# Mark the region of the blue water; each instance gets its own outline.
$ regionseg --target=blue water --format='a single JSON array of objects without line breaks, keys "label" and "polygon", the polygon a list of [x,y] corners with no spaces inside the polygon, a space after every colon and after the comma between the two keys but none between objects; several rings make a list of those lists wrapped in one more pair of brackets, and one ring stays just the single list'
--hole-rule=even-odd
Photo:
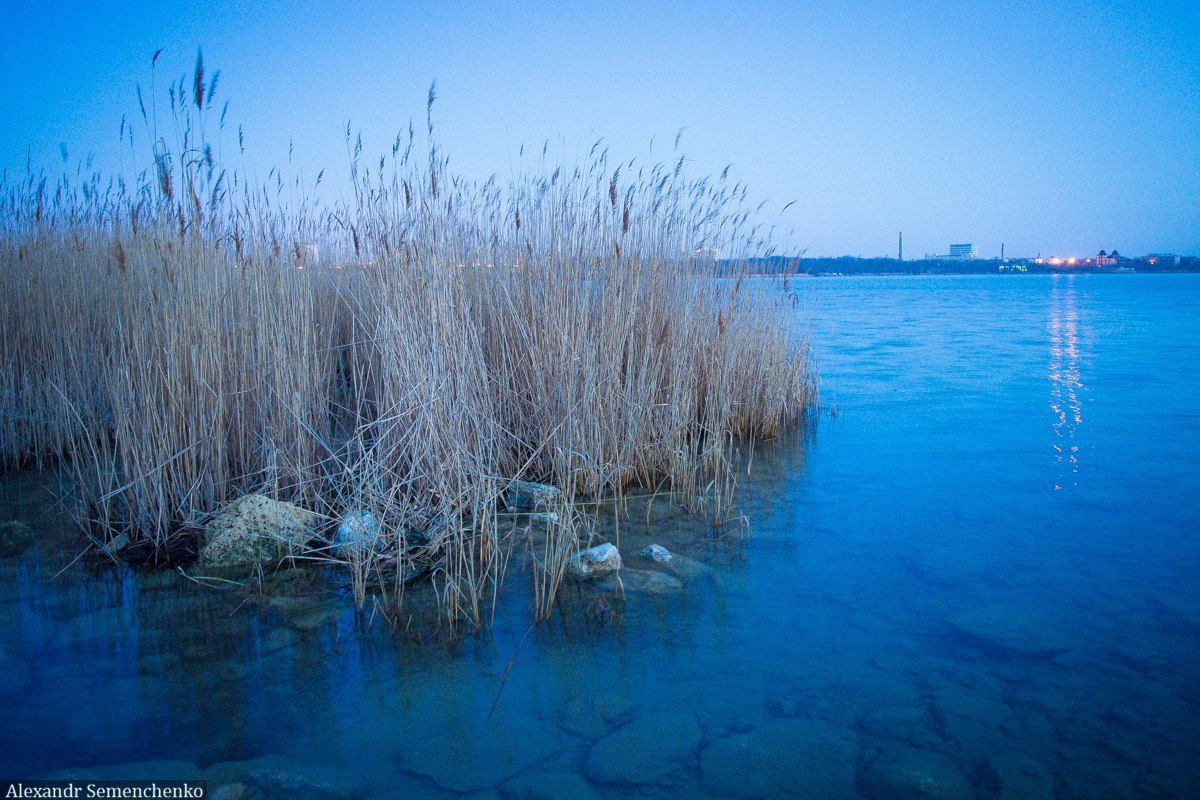
[{"label": "blue water", "polygon": [[798,322],[810,330],[826,409],[807,434],[757,450],[739,499],[753,534],[744,542],[706,539],[691,519],[663,505],[632,505],[618,542],[628,557],[653,540],[710,568],[673,596],[631,594],[623,601],[577,586],[565,590],[555,623],[531,628],[526,587],[518,573],[501,603],[493,636],[440,641],[419,614],[392,637],[380,620],[364,635],[340,594],[311,575],[252,594],[203,588],[179,576],[70,564],[66,523],[35,475],[12,476],[2,486],[0,518],[25,519],[44,537],[38,548],[0,563],[0,778],[24,778],[69,768],[100,776],[207,776],[211,785],[241,781],[251,796],[458,797],[1169,798],[1200,797],[1200,416],[1195,379],[1200,373],[1200,275],[821,278],[802,282]]}]

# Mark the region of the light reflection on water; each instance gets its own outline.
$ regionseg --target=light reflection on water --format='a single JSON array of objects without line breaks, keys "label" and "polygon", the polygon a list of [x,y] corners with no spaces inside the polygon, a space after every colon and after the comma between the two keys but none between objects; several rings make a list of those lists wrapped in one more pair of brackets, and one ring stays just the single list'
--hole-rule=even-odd
[{"label": "light reflection on water", "polygon": [[[1051,290],[1048,330],[1050,341],[1049,379],[1051,383],[1050,407],[1055,419],[1053,426],[1055,435],[1054,449],[1057,463],[1065,464],[1070,473],[1072,485],[1077,487],[1080,468],[1080,447],[1075,435],[1083,422],[1080,395],[1087,390],[1082,381],[1080,345],[1080,318],[1077,302],[1075,276],[1071,275],[1055,281]],[[1055,490],[1062,490],[1062,486],[1055,483]]]}]

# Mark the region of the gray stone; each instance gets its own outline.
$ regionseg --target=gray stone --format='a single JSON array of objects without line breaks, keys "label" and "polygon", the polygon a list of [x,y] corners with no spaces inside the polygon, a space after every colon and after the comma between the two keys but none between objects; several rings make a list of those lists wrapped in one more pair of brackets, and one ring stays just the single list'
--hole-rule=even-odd
[{"label": "gray stone", "polygon": [[622,568],[622,560],[619,552],[613,544],[605,543],[583,551],[572,556],[568,563],[567,568],[568,573],[578,578],[589,578],[618,570]]},{"label": "gray stone", "polygon": [[656,712],[637,718],[593,745],[586,766],[588,776],[598,783],[630,785],[658,782],[693,760],[702,735],[694,717],[684,712]]},{"label": "gray stone", "polygon": [[227,506],[205,526],[197,569],[238,570],[251,569],[260,565],[276,563],[289,556],[301,553],[313,536],[316,515],[293,504],[273,500],[261,495],[248,495]]},{"label": "gray stone", "polygon": [[205,771],[204,778],[214,785],[241,784],[259,789],[269,795],[311,798],[315,800],[340,800],[357,796],[363,792],[364,784],[354,773],[343,769],[309,763],[277,755],[270,755],[255,759],[214,764]]},{"label": "gray stone", "polygon": [[673,556],[668,549],[658,544],[650,544],[640,552],[641,556],[660,563],[668,563],[672,561]]},{"label": "gray stone", "polygon": [[680,580],[670,575],[654,570],[623,569],[618,573],[613,573],[606,576],[597,582],[597,586],[603,589],[622,590],[628,593],[655,594],[660,595],[673,594],[682,590],[683,585]]},{"label": "gray stone", "polygon": [[334,553],[340,557],[346,559],[365,557],[383,550],[383,542],[380,524],[374,514],[369,511],[360,509],[353,509],[346,512],[336,530],[332,544]]},{"label": "gray stone", "polygon": [[1048,771],[1032,758],[1018,754],[1006,754],[988,758],[987,768],[992,774],[998,787],[997,800],[1053,800],[1055,796],[1053,780]]},{"label": "gray stone", "polygon": [[570,772],[544,772],[538,771],[523,774],[513,779],[501,789],[501,794],[505,800],[597,800],[598,795],[591,785],[577,774]]},{"label": "gray stone", "polygon": [[514,511],[524,512],[552,508],[563,500],[562,491],[553,485],[523,481],[512,481],[507,488],[503,497],[506,507]]},{"label": "gray stone", "polygon": [[711,575],[712,571],[710,567],[702,562],[692,558],[675,554],[670,561],[662,565],[665,570],[685,582]]},{"label": "gray stone", "polygon": [[973,800],[975,793],[969,782],[951,759],[941,754],[913,748],[904,748],[883,753],[867,770],[864,780],[876,800]]},{"label": "gray stone", "polygon": [[18,555],[33,545],[35,536],[31,528],[22,522],[14,521],[7,521],[0,524],[0,557],[9,557]]},{"label": "gray stone", "polygon": [[792,719],[767,722],[748,733],[716,741],[702,751],[700,759],[702,786],[706,792],[717,796],[771,800],[786,798],[803,798],[807,800],[839,800],[855,797],[855,771],[858,749],[851,734],[817,720]]}]

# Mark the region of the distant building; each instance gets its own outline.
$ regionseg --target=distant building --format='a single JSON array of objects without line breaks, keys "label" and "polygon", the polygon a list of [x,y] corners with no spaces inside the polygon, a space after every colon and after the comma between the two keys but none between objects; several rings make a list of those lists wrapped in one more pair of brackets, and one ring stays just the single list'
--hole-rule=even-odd
[{"label": "distant building", "polygon": [[1118,255],[1115,249],[1111,255],[1102,249],[1095,258],[1095,263],[1097,267],[1108,266],[1112,266],[1116,264]]},{"label": "distant building", "polygon": [[1181,257],[1174,254],[1162,253],[1154,254],[1152,253],[1144,258],[1149,265],[1162,267],[1169,266],[1178,266],[1181,261]]},{"label": "distant building", "polygon": [[960,244],[951,244],[949,251],[948,258],[952,259],[969,260],[974,259],[978,257],[978,249],[977,245],[970,243],[962,243]]}]

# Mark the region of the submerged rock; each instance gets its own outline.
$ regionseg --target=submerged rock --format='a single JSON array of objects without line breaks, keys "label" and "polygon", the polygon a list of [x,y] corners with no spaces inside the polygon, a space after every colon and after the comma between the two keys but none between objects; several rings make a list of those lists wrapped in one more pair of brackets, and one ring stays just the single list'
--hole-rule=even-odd
[{"label": "submerged rock", "polygon": [[657,712],[635,719],[595,744],[590,752],[586,767],[588,776],[596,782],[627,785],[657,782],[693,760],[702,734],[693,715],[681,712]]},{"label": "submerged rock", "polygon": [[365,785],[357,775],[344,769],[319,765],[277,755],[270,755],[251,760],[219,763],[211,766],[204,772],[204,778],[213,786],[241,784],[259,789],[269,796],[314,798],[312,800],[341,800],[361,795]]},{"label": "submerged rock", "polygon": [[553,507],[561,501],[563,496],[561,490],[554,486],[540,483],[523,481],[512,481],[507,488],[503,498],[504,504],[508,509],[521,512],[534,511]]},{"label": "submerged rock", "polygon": [[489,733],[477,733],[478,738],[468,738],[445,733],[407,742],[400,751],[400,763],[405,770],[429,778],[441,788],[461,793],[483,790],[497,786],[545,758],[560,747],[556,736],[549,730],[532,730],[518,741],[505,737],[493,738],[499,733],[493,728]]},{"label": "submerged rock", "polygon": [[590,784],[580,776],[572,772],[539,772],[523,773],[502,787],[501,794],[505,800],[597,800],[598,796]]},{"label": "submerged rock", "polygon": [[254,567],[261,564],[274,563],[301,552],[313,536],[313,525],[316,515],[293,504],[273,500],[261,495],[248,495],[229,505],[215,516],[205,528],[199,556],[199,567],[223,569]]},{"label": "submerged rock", "polygon": [[1051,800],[1055,797],[1054,782],[1048,771],[1030,757],[1014,754],[1007,754],[990,757],[987,762],[987,768],[998,787],[998,800]]},{"label": "submerged rock", "polygon": [[1052,620],[1040,619],[1025,608],[1001,604],[973,608],[958,614],[948,621],[952,630],[974,647],[1012,656],[1020,656],[1034,658],[1050,657],[1068,651],[1063,638],[1051,625]]},{"label": "submerged rock", "polygon": [[35,538],[33,531],[28,525],[17,521],[7,521],[0,524],[0,557],[9,557],[18,555],[33,545]]},{"label": "submerged rock", "polygon": [[588,549],[574,555],[567,564],[568,573],[578,578],[587,578],[619,570],[622,566],[622,560],[619,552],[613,544],[605,543]]},{"label": "submerged rock", "polygon": [[610,573],[596,583],[599,588],[635,593],[663,595],[676,593],[682,590],[683,585],[680,580],[670,575],[654,570],[642,570],[625,568],[618,573]]},{"label": "submerged rock", "polygon": [[97,781],[197,781],[204,778],[204,771],[190,762],[178,760],[149,761],[102,765],[53,771],[42,776],[44,780],[56,780],[71,781],[83,783]]},{"label": "submerged rock", "polygon": [[972,786],[950,758],[941,754],[914,748],[905,748],[884,753],[867,770],[864,780],[877,800],[974,800],[975,794]]},{"label": "submerged rock", "polygon": [[851,734],[816,720],[791,719],[768,722],[748,733],[713,742],[702,751],[700,761],[703,789],[716,796],[770,800],[778,798],[803,798],[807,800],[839,800],[855,796],[855,771],[858,749]]}]

